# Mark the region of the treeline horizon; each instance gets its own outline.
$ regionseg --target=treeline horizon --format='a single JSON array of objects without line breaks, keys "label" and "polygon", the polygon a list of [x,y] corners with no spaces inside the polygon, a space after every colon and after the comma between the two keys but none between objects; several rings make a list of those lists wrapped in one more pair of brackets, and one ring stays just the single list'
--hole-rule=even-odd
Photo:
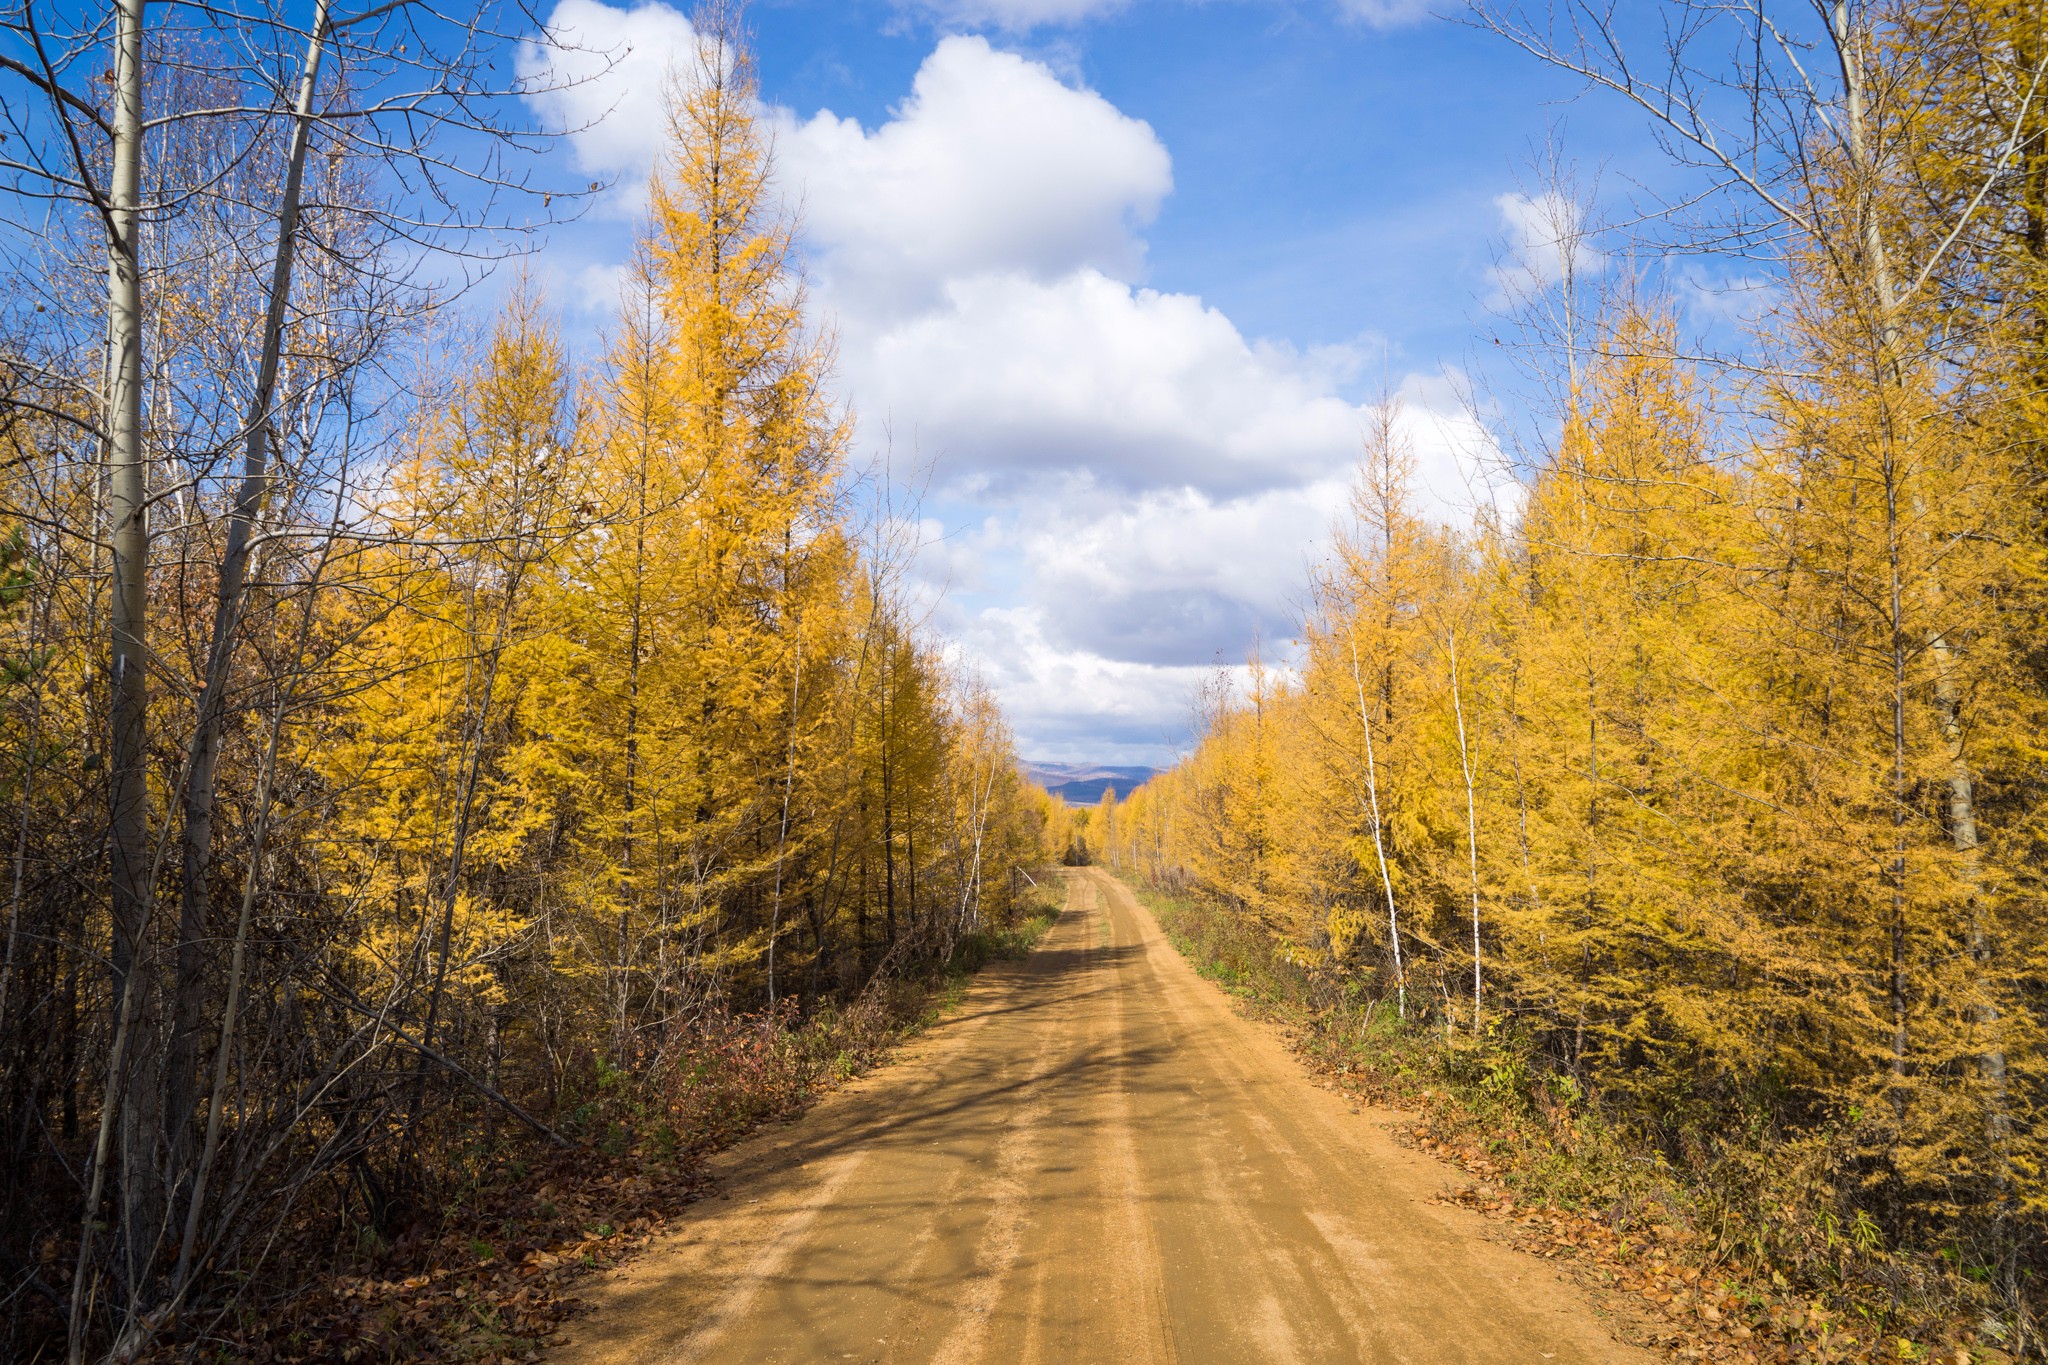
[{"label": "treeline horizon", "polygon": [[[1558,266],[1517,312],[1553,401],[1515,416],[1547,435],[1527,453],[1520,509],[1448,528],[1423,514],[1413,454],[1391,409],[1368,439],[1350,513],[1312,578],[1297,667],[1222,674],[1198,701],[1198,741],[1179,765],[1088,821],[1098,858],[1225,905],[1279,957],[1332,982],[1329,1009],[1374,1008],[1494,1066],[1550,1109],[1589,1101],[1698,1191],[1732,1253],[1772,1269],[1803,1263],[1806,1241],[1850,1248],[1865,1279],[1839,1291],[1878,1316],[1938,1298],[1993,1317],[1987,1343],[2038,1351],[2048,1191],[2038,1114],[2047,1092],[2047,641],[2048,107],[2040,98],[2048,19],[2021,6],[1908,2],[1821,8],[1816,46],[1843,85],[1769,142],[1684,142],[1755,211],[1739,263],[1757,262],[1757,221],[1772,233],[1770,284],[1733,363],[1718,363],[1680,331],[1678,307],[1654,280],[1605,269],[1568,184],[1555,189]],[[1541,25],[1512,5],[1481,10],[1489,26],[1614,90],[1666,92],[1599,39],[1599,7],[1567,4]],[[1725,217],[1690,244],[1733,251]],[[1679,5],[1711,48],[1713,7]],[[1738,92],[1764,88],[1761,67],[1729,77]],[[1668,70],[1699,75],[1676,45]]]},{"label": "treeline horizon", "polygon": [[[390,201],[392,165],[448,176],[453,163],[396,134],[350,104],[365,63],[383,60],[381,98],[405,75],[403,32],[314,20],[291,117],[264,108],[260,74],[224,63],[224,35],[143,26],[139,4],[117,15],[121,57],[101,105],[52,104],[112,146],[75,176],[108,183],[42,254],[38,322],[0,339],[6,533],[1,785],[11,886],[0,988],[0,1356],[121,1358],[258,1341],[301,1279],[420,1230],[531,1151],[570,1143],[691,1153],[685,1110],[725,1104],[720,1080],[785,1090],[853,1063],[962,944],[1009,926],[1067,816],[1023,778],[996,699],[925,627],[904,581],[900,515],[847,469],[849,418],[831,391],[831,343],[807,319],[792,222],[775,199],[751,56],[730,6],[702,11],[694,63],[673,75],[666,142],[619,310],[601,358],[573,366],[543,298],[521,279],[467,341],[435,291],[412,277],[424,206]],[[463,138],[487,131],[462,100],[460,52],[433,68],[420,104]]]}]

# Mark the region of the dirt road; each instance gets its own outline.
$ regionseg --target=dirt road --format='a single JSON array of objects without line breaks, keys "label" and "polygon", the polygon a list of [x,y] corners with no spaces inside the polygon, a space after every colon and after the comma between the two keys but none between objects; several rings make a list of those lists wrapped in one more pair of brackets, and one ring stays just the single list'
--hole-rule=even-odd
[{"label": "dirt road", "polygon": [[1454,1173],[1389,1141],[1378,1119],[1313,1086],[1269,1030],[1240,1018],[1220,991],[1195,975],[1125,888],[1093,869],[1068,875],[1068,909],[1031,957],[984,972],[961,1009],[889,1067],[818,1105],[802,1120],[738,1147],[723,1163],[723,1194],[699,1206],[681,1231],[593,1293],[595,1312],[573,1324],[554,1359],[564,1362],[1132,1362],[1636,1362],[1650,1357],[1612,1341],[1584,1299],[1543,1262],[1485,1240],[1477,1214],[1428,1201]]}]

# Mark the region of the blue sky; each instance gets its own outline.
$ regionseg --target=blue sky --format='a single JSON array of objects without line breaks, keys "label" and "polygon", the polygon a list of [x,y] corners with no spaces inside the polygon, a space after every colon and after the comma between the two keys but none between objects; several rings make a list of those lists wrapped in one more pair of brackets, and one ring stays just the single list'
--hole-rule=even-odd
[{"label": "blue sky", "polygon": [[[1185,733],[1189,696],[1207,671],[1242,659],[1256,636],[1284,656],[1318,546],[1338,516],[1359,443],[1383,393],[1395,392],[1421,467],[1420,500],[1449,521],[1478,503],[1513,504],[1512,474],[1460,393],[1499,364],[1492,317],[1509,274],[1541,282],[1550,270],[1531,151],[1555,135],[1611,202],[1670,176],[1629,110],[1578,90],[1497,39],[1395,0],[899,0],[830,4],[761,0],[750,12],[785,191],[803,203],[818,311],[841,335],[840,391],[860,418],[856,458],[926,466],[911,577],[939,629],[1002,695],[1027,755],[1111,762],[1164,762]],[[652,73],[689,44],[682,13],[661,7],[559,0],[550,21],[632,57],[580,106],[539,101],[535,113],[570,126],[604,108],[611,116],[555,153],[621,187],[548,244],[541,271],[576,326],[598,327],[631,230],[633,189],[652,154]],[[566,60],[530,50],[530,66]]]},{"label": "blue sky", "polygon": [[1094,89],[1121,111],[1149,122],[1173,157],[1175,189],[1146,233],[1150,285],[1201,294],[1254,334],[1287,337],[1301,344],[1345,341],[1369,330],[1430,359],[1462,350],[1501,228],[1492,200],[1514,186],[1516,165],[1556,126],[1595,163],[1639,142],[1639,122],[1613,101],[1576,101],[1577,88],[1486,33],[1428,16],[1385,28],[1351,20],[1334,0],[1213,0],[1209,3],[1138,0],[1086,21],[1015,31],[913,19],[895,4],[768,4],[753,9],[767,97],[806,113],[823,107],[871,126],[886,118],[940,33],[979,30],[1010,50],[1047,60],[1064,79]]}]

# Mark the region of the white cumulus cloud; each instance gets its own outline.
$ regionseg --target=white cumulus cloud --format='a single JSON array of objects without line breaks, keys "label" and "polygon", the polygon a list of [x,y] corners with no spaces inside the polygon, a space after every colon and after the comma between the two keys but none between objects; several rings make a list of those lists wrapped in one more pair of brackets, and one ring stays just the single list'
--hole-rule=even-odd
[{"label": "white cumulus cloud", "polygon": [[523,41],[515,55],[516,71],[529,103],[552,130],[563,133],[578,166],[594,176],[619,182],[615,204],[628,210],[640,205],[666,129],[666,93],[673,73],[695,59],[695,33],[685,14],[659,2],[628,9],[611,7],[598,0],[559,0],[546,24],[545,40]]},{"label": "white cumulus cloud", "polygon": [[1584,207],[1571,197],[1552,190],[1545,190],[1533,196],[1519,192],[1506,193],[1493,200],[1506,232],[1506,257],[1490,272],[1499,300],[1522,299],[1564,282],[1568,276],[1583,281],[1599,273],[1605,266],[1605,256],[1593,246]]},{"label": "white cumulus cloud", "polygon": [[[899,105],[880,123],[768,108],[781,190],[801,213],[819,317],[839,334],[839,387],[855,405],[863,454],[938,461],[915,540],[928,547],[910,580],[921,601],[943,586],[958,596],[941,614],[962,650],[987,671],[1031,752],[1103,759],[1151,754],[1185,719],[1187,696],[1220,660],[1235,664],[1258,632],[1285,651],[1313,559],[1337,517],[1375,410],[1354,388],[1369,357],[1360,344],[1305,349],[1249,336],[1196,294],[1146,288],[1144,231],[1173,187],[1172,158],[1150,125],[1044,64],[966,35],[937,42]],[[661,89],[671,64],[692,51],[688,21],[660,4],[615,10],[596,0],[560,0],[548,27],[587,51],[521,53],[535,103],[592,173],[641,182],[659,153]],[[1401,384],[1402,428],[1418,453],[1418,499],[1433,518],[1458,521],[1477,503],[1511,504],[1491,443],[1444,382],[1411,377]],[[1016,27],[1083,17],[1088,0],[964,0],[951,15]]]},{"label": "white cumulus cloud", "polygon": [[1067,648],[1047,633],[1044,609],[1033,605],[989,608],[956,629],[961,651],[994,685],[1027,754],[1034,757],[1104,762],[1164,762],[1174,747],[1186,742],[1190,728],[1190,702],[1198,686],[1215,672],[1214,665],[1156,665]]},{"label": "white cumulus cloud", "polygon": [[1086,265],[1128,278],[1140,268],[1144,249],[1136,230],[1149,222],[1172,185],[1171,159],[1149,125],[1122,113],[1093,91],[1069,88],[1043,65],[994,48],[979,36],[943,39],[917,72],[910,96],[887,123],[871,131],[825,112],[801,123],[784,113],[776,140],[779,171],[789,185],[800,187],[806,236],[819,251],[841,304],[881,309],[929,303],[944,281],[991,271],[1012,271],[1047,280]]},{"label": "white cumulus cloud", "polygon": [[1355,460],[1363,418],[1359,409],[1319,383],[1311,367],[1245,341],[1229,319],[1194,296],[1137,289],[1087,267],[1050,283],[1011,273],[975,275],[944,282],[942,301],[927,311],[865,327],[849,322],[841,363],[865,413],[885,418],[896,436],[913,435],[921,449],[941,459],[944,476],[981,480],[1001,492],[1060,471],[1087,471],[1106,487],[1125,489],[1197,487],[1230,493],[1303,482]]}]

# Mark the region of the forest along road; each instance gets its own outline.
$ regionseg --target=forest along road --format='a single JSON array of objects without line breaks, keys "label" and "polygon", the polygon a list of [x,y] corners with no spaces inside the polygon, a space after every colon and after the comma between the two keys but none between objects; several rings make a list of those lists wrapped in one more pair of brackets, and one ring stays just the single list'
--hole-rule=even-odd
[{"label": "forest along road", "polygon": [[1034,954],[984,971],[960,1008],[885,1068],[822,1101],[799,1121],[743,1143],[719,1162],[720,1192],[688,1212],[680,1229],[588,1295],[595,1311],[572,1324],[552,1358],[563,1363],[1107,1361],[1636,1362],[1652,1357],[1612,1340],[1586,1299],[1544,1262],[1486,1239],[1478,1214],[1429,1201],[1455,1172],[1391,1142],[1378,1118],[1313,1085],[1270,1030],[1239,1017],[1223,992],[1194,973],[1124,886],[1092,868],[1066,874],[1067,908]]}]

